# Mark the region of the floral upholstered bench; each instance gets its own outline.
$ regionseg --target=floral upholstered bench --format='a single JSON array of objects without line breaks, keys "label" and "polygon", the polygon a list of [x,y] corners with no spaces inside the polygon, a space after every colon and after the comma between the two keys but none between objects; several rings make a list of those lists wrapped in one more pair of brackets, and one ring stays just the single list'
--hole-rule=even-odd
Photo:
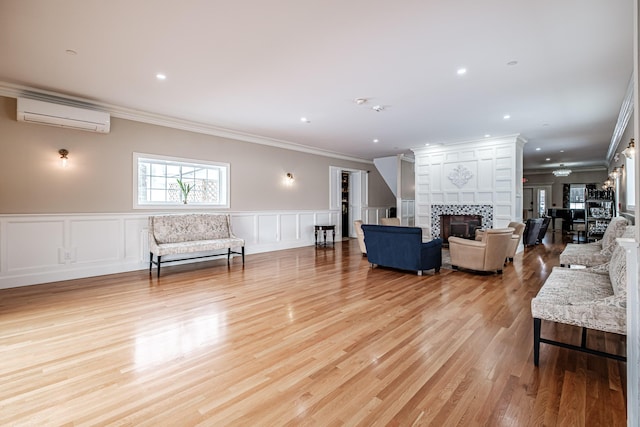
[{"label": "floral upholstered bench", "polygon": [[[178,214],[172,215],[149,216],[149,240],[150,260],[149,269],[151,273],[153,264],[157,264],[157,275],[160,276],[160,269],[163,256],[193,254],[193,256],[178,259],[172,258],[166,262],[170,262],[227,255],[228,264],[232,253],[242,255],[242,261],[244,266],[244,240],[235,236],[231,229],[230,215],[226,214]],[[210,252],[227,249],[226,253],[212,253]],[[240,252],[232,251],[232,248],[241,248]],[[154,262],[154,253],[158,260]]]},{"label": "floral upholstered bench", "polygon": [[[587,348],[587,329],[626,335],[626,303],[627,295],[626,252],[617,242],[609,263],[584,269],[573,269],[561,267],[555,267],[536,296],[531,302],[531,308],[534,325],[534,364],[538,367],[540,342],[624,361],[626,357]],[[541,320],[578,326],[582,328],[582,342],[579,346],[541,338]]]},{"label": "floral upholstered bench", "polygon": [[622,236],[628,225],[628,221],[622,217],[615,217],[610,222],[605,231],[601,240],[586,244],[577,244],[569,243],[559,257],[560,266],[582,265],[587,267],[606,263],[611,258],[615,244],[615,239]]}]

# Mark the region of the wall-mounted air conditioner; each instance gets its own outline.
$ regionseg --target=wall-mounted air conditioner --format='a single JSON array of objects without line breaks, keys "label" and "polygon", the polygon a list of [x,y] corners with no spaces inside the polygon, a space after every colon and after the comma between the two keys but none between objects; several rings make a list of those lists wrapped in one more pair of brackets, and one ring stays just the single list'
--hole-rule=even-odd
[{"label": "wall-mounted air conditioner", "polygon": [[17,120],[26,122],[94,132],[107,133],[110,131],[110,117],[109,113],[100,111],[92,110],[26,98],[17,98]]}]

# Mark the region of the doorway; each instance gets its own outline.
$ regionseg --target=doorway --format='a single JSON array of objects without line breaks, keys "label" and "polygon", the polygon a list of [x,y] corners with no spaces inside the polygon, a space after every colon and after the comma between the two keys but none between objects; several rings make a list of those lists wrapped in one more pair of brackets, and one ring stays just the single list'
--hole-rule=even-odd
[{"label": "doorway", "polygon": [[523,188],[523,220],[526,221],[527,219],[534,218],[534,193],[533,188]]},{"label": "doorway", "polygon": [[551,185],[542,185],[538,186],[523,187],[523,206],[524,210],[523,215],[523,220],[525,221],[530,218],[539,218],[547,215],[548,209],[552,207],[552,189]]},{"label": "doorway", "polygon": [[367,206],[368,186],[368,175],[367,171],[330,166],[330,209],[332,212],[332,216],[340,228],[340,232],[336,229],[338,235],[343,237],[356,237],[354,221],[364,219],[365,211]]},{"label": "doorway", "polygon": [[349,225],[350,223],[349,218],[350,208],[349,210],[350,198],[350,193],[349,189],[350,181],[350,176],[349,172],[342,171],[341,176],[341,220],[342,238],[349,238]]}]

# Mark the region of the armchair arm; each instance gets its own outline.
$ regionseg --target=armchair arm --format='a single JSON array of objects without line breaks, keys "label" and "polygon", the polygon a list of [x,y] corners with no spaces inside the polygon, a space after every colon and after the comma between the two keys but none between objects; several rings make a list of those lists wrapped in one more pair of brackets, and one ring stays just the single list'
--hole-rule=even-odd
[{"label": "armchair arm", "polygon": [[449,237],[449,247],[451,262],[453,266],[463,267],[478,270],[483,270],[486,250],[486,243],[481,241],[471,240],[455,237]]},{"label": "armchair arm", "polygon": [[458,237],[449,237],[449,242],[450,248],[452,244],[457,245],[473,248],[478,248],[482,250],[486,247],[486,243],[481,241],[466,239]]}]

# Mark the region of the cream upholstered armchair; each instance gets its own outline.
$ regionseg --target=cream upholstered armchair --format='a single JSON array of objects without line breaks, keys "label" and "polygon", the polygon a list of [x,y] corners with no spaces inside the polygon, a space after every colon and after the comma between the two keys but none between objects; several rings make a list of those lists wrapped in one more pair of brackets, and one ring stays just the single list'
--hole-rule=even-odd
[{"label": "cream upholstered armchair", "polygon": [[508,228],[513,228],[514,230],[511,240],[509,248],[507,253],[507,257],[509,261],[513,261],[518,247],[520,243],[526,226],[524,223],[516,222],[511,222],[508,224]]},{"label": "cream upholstered armchair", "polygon": [[[513,228],[514,230],[510,244],[505,261],[513,261],[519,244],[521,240],[526,226],[524,223],[516,222],[510,222],[507,227],[509,228]],[[485,230],[476,230],[475,240],[482,241],[484,234]]]},{"label": "cream upholstered armchair", "polygon": [[500,274],[502,273],[514,231],[514,228],[504,228],[502,229],[489,229],[484,232],[481,240],[470,240],[457,237],[448,237],[449,249],[452,267],[456,269],[460,267],[478,271],[495,271]]},{"label": "cream upholstered armchair", "polygon": [[380,223],[381,225],[394,226],[399,226],[401,225],[400,218],[396,217],[391,217],[393,218],[380,218]]},{"label": "cream upholstered armchair", "polygon": [[366,248],[364,240],[364,234],[362,228],[362,221],[357,219],[354,223],[357,238],[359,246],[363,256],[367,254]]}]

